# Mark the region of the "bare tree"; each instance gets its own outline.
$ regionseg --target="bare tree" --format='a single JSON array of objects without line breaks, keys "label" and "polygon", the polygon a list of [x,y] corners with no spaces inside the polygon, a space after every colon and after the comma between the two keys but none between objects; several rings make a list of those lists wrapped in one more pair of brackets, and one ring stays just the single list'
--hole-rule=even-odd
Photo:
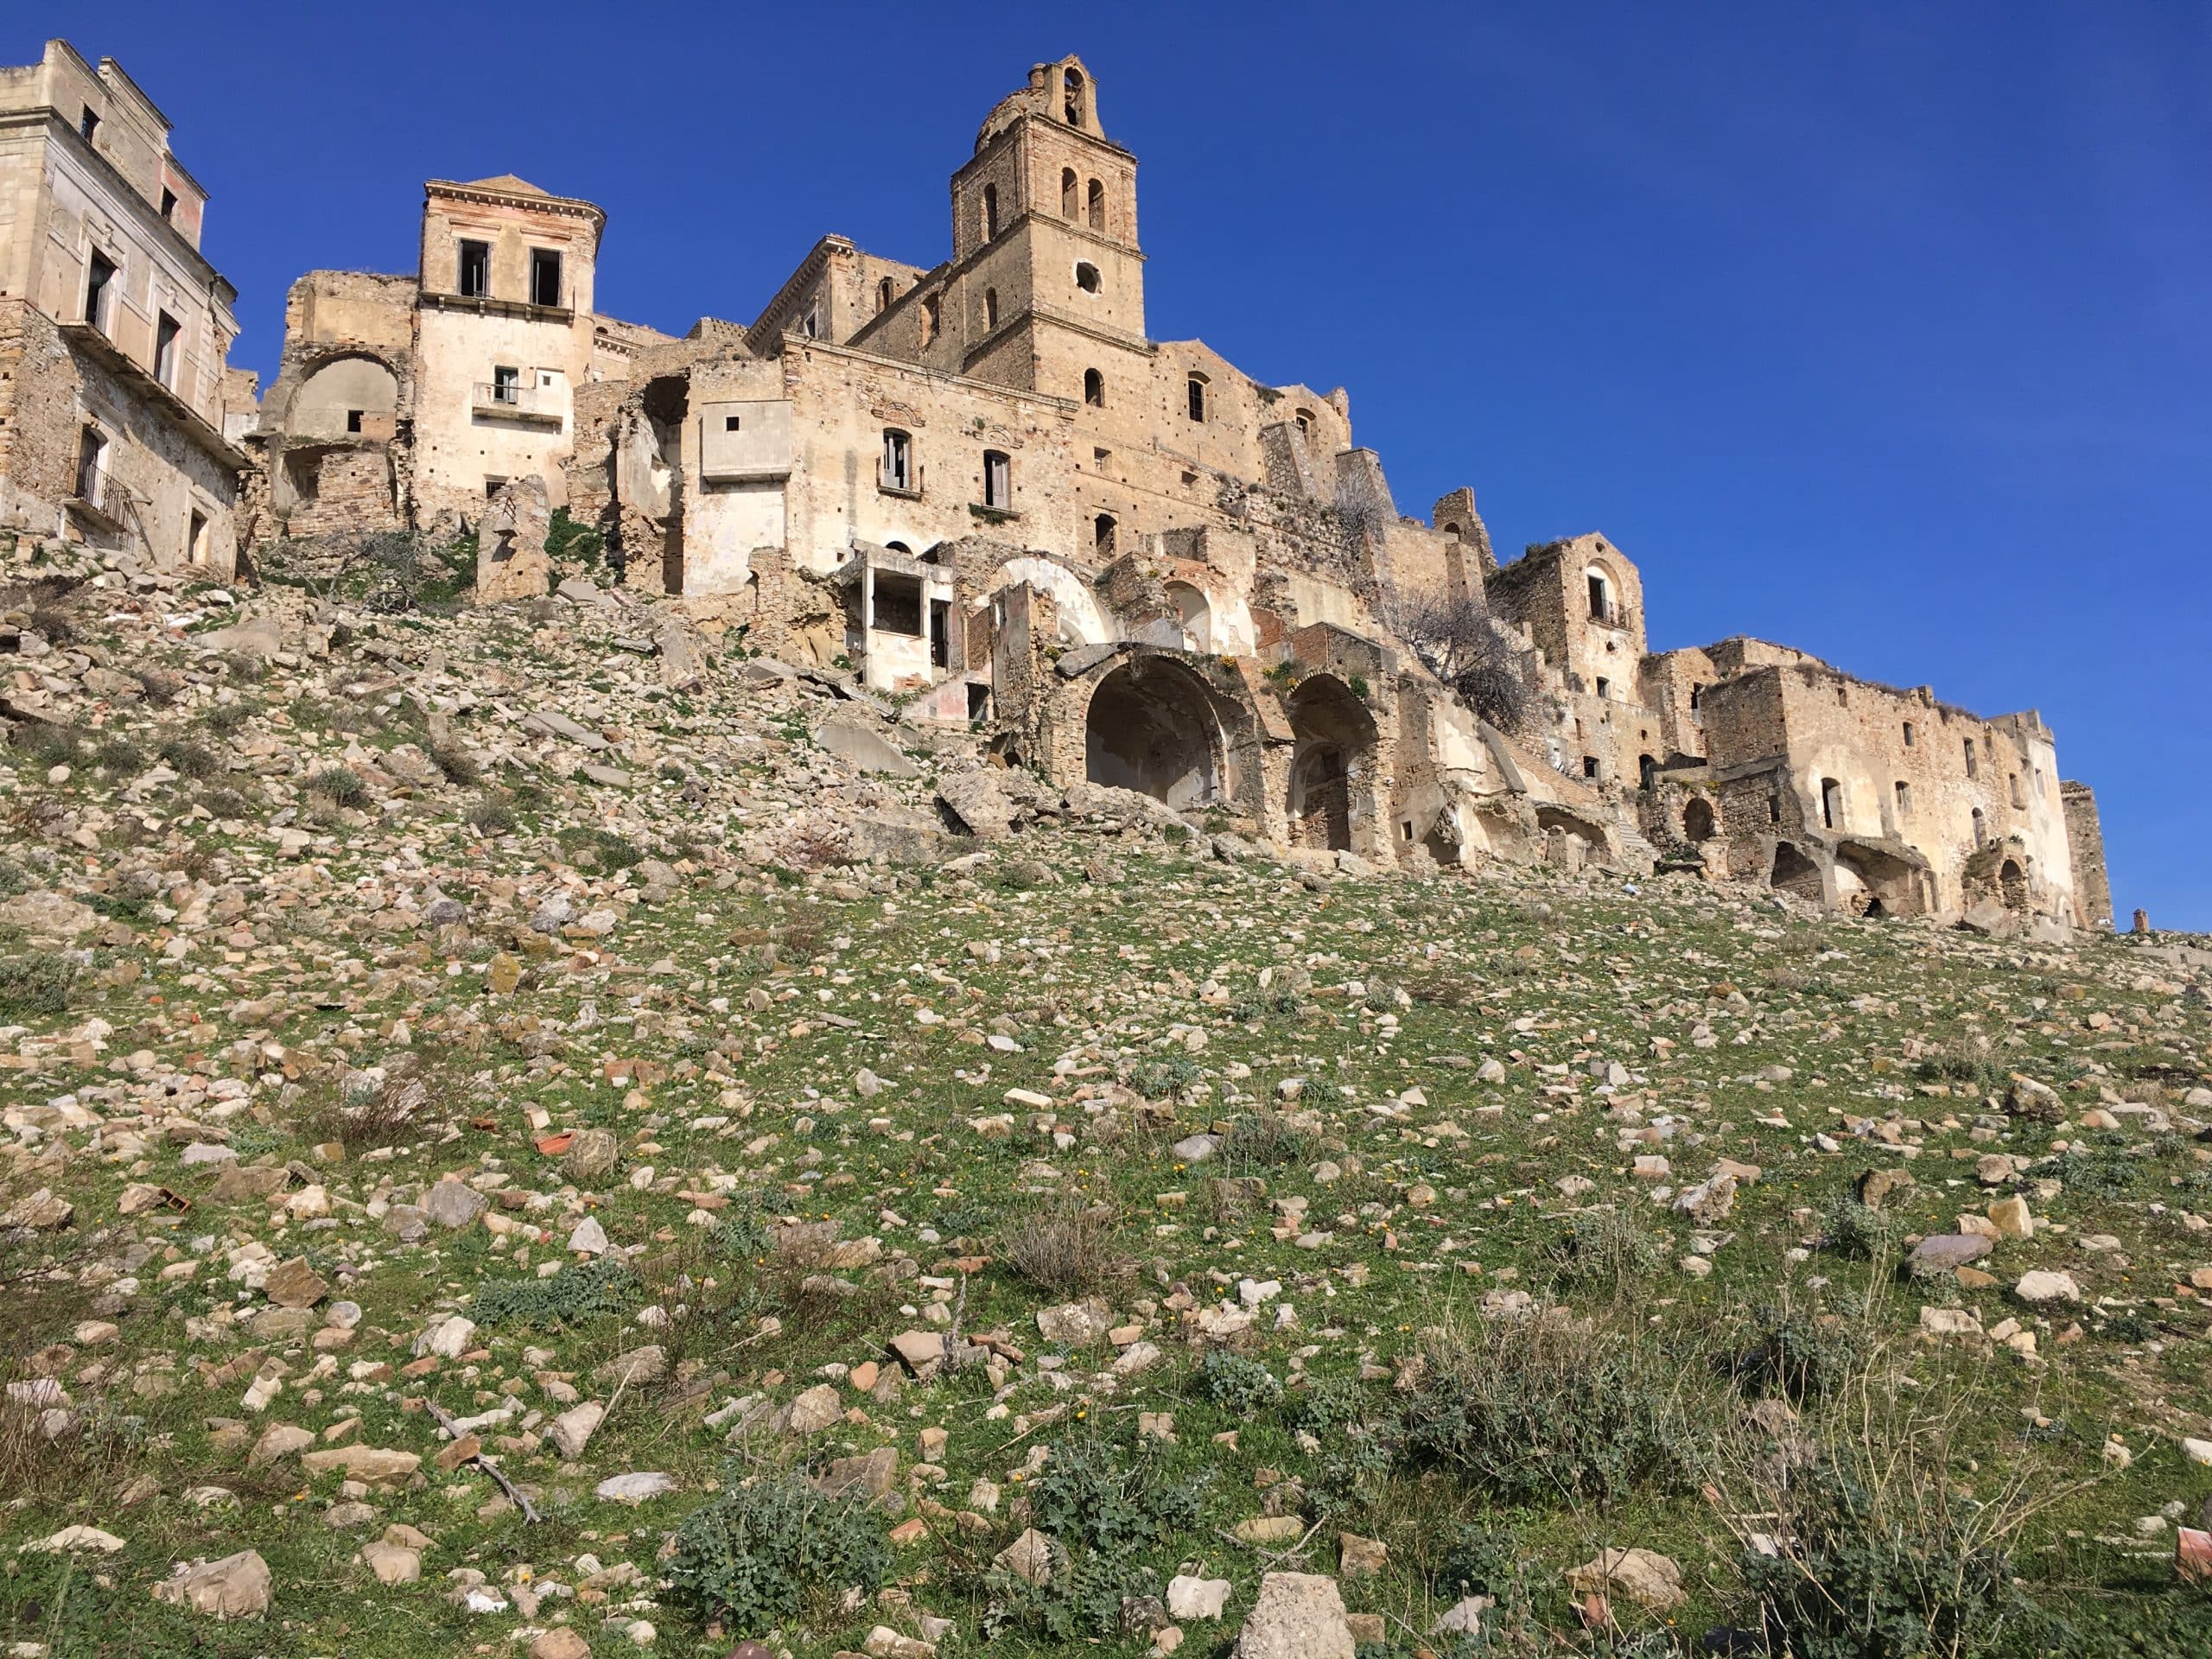
[{"label": "bare tree", "polygon": [[1528,652],[1471,597],[1464,594],[1433,593],[1401,597],[1394,609],[1393,627],[1423,665],[1480,717],[1502,733],[1516,734],[1529,725],[1537,696]]}]

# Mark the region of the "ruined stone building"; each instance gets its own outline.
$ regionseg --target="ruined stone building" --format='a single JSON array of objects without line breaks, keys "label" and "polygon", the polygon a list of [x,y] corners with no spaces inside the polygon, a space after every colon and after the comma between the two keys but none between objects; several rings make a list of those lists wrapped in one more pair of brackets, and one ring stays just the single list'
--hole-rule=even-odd
[{"label": "ruined stone building", "polygon": [[[622,584],[670,599],[730,646],[853,677],[860,688],[1058,785],[1135,789],[1176,811],[1311,855],[1472,866],[1489,859],[1694,872],[1861,912],[1966,918],[1989,928],[2111,924],[2094,797],[2059,777],[2053,736],[2032,711],[1987,721],[1914,691],[1858,681],[1800,652],[1745,639],[1654,654],[1636,564],[1601,535],[1556,540],[1501,566],[1465,486],[1418,519],[1399,514],[1379,456],[1357,443],[1346,392],[1257,382],[1198,340],[1159,341],[1147,328],[1135,157],[1108,136],[1095,78],[1075,57],[1041,66],[989,113],[950,184],[950,253],[928,266],[869,254],[842,235],[822,237],[747,325],[704,319],[681,339],[598,314],[592,294],[604,214],[513,177],[427,184],[417,267],[410,276],[313,270],[290,290],[281,367],[249,434],[242,544],[398,528],[478,535],[480,597],[545,592],[550,513],[596,531]],[[1476,692],[1438,641],[1467,643],[1518,695]]]},{"label": "ruined stone building", "polygon": [[200,251],[207,194],[169,150],[170,123],[111,58],[92,67],[64,41],[52,41],[37,64],[0,68],[0,533],[63,537],[132,552],[161,569],[198,565],[227,576],[235,557],[234,512],[244,457],[226,433],[226,413],[251,409],[251,383],[230,377],[226,359],[235,335],[234,289]]}]

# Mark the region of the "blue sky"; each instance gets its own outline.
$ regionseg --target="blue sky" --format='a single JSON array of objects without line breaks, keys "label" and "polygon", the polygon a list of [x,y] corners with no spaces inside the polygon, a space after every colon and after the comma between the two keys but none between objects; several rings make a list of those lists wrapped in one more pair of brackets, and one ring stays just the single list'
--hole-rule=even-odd
[{"label": "blue sky", "polygon": [[1402,512],[1471,483],[1499,548],[1599,529],[1641,563],[1655,648],[1754,632],[1989,714],[2036,706],[2058,734],[2063,772],[2098,789],[2120,916],[2143,904],[2158,925],[2212,929],[2212,727],[2201,703],[2212,662],[2212,7],[2202,4],[1599,5],[751,6],[227,5],[15,2],[0,19],[0,61],[29,62],[48,34],[119,60],[175,123],[177,153],[212,193],[207,251],[241,289],[239,364],[272,369],[289,282],[313,266],[411,270],[422,179],[513,173],[607,207],[599,308],[679,333],[702,312],[748,322],[820,232],[925,265],[948,248],[946,183],[988,109],[1037,61],[1077,51],[1095,71],[1108,135],[1136,153],[1151,334],[1205,340],[1262,379],[1349,388],[1358,439],[1380,449]]}]

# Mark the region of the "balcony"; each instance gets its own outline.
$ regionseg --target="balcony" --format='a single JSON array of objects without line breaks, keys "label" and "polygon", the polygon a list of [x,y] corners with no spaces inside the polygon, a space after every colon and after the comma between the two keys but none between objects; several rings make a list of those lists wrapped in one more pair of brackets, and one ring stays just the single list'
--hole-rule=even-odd
[{"label": "balcony", "polygon": [[132,498],[130,489],[113,478],[109,467],[87,466],[79,468],[73,493],[63,504],[71,513],[104,528],[123,529],[124,516],[130,508]]},{"label": "balcony", "polygon": [[560,427],[567,414],[562,387],[539,387],[512,382],[475,383],[473,389],[472,414],[480,417]]}]

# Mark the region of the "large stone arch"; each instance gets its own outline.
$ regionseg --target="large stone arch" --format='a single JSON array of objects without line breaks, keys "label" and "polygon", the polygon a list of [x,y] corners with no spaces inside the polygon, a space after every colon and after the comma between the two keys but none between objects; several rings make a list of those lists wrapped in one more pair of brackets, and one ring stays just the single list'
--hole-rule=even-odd
[{"label": "large stone arch", "polygon": [[1127,643],[1064,654],[1055,670],[1067,683],[1051,697],[1039,754],[1062,787],[1084,782],[1136,790],[1182,811],[1215,806],[1255,820],[1260,817],[1259,725],[1247,687],[1234,669],[1221,660]]},{"label": "large stone arch", "polygon": [[1825,904],[1827,899],[1827,879],[1820,863],[1805,849],[1788,840],[1778,840],[1774,843],[1768,884],[1775,890],[1815,903]]},{"label": "large stone arch", "polygon": [[1291,843],[1320,850],[1367,850],[1379,839],[1379,816],[1374,782],[1379,731],[1374,715],[1344,681],[1332,673],[1313,673],[1303,678],[1284,704],[1294,739],[1285,807]]},{"label": "large stone arch", "polygon": [[1839,899],[1845,907],[1869,916],[1906,916],[1924,913],[1929,905],[1925,868],[1894,853],[1855,842],[1840,844],[1836,849],[1834,874]]},{"label": "large stone arch", "polygon": [[398,410],[401,384],[398,371],[378,354],[356,351],[327,355],[305,368],[292,390],[281,422],[287,436],[297,440],[359,438],[390,440]]}]

